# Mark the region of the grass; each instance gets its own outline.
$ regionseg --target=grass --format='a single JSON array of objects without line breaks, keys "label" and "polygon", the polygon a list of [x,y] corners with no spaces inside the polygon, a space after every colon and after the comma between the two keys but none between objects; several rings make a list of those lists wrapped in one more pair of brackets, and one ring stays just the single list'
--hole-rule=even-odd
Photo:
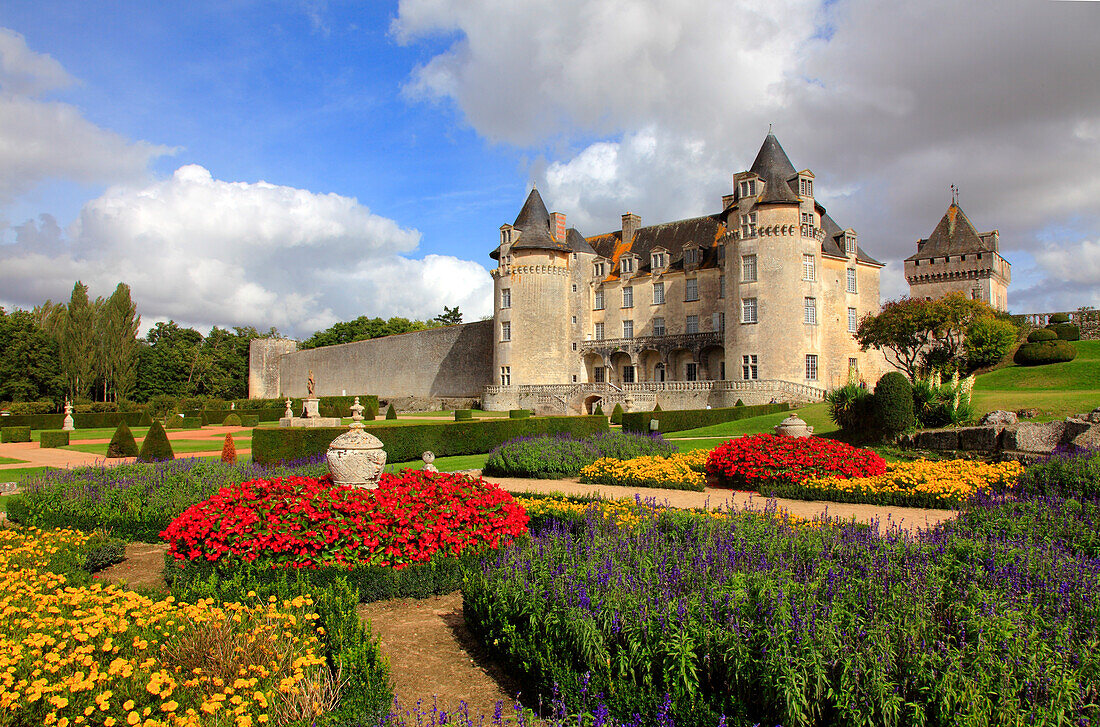
[{"label": "grass", "polygon": [[[442,472],[453,472],[463,470],[482,469],[489,455],[487,454],[480,454],[440,457],[435,460],[434,465]],[[422,459],[409,462],[386,464],[385,473],[396,474],[405,468],[421,469],[423,465]]]},{"label": "grass", "polygon": [[1079,354],[1073,361],[1032,367],[1009,365],[979,376],[976,381],[972,401],[979,414],[997,410],[1016,410],[1026,408],[1039,409],[1039,420],[1060,419],[1080,412],[1089,411],[1100,404],[1100,341],[1079,341],[1073,343]]},{"label": "grass", "polygon": [[17,464],[27,462],[24,460],[7,457],[0,457],[0,465]]},{"label": "grass", "polygon": [[[220,451],[224,443],[224,437],[213,437],[205,439],[170,439],[173,452],[177,455],[197,452]],[[61,448],[68,450],[77,451],[102,456],[106,455],[108,443],[90,443],[69,445]],[[251,437],[237,435],[234,439],[234,443],[237,449],[250,448],[251,442]],[[141,447],[141,440],[137,440],[138,446]]]},{"label": "grass", "polygon": [[[793,412],[779,412],[688,430],[668,433],[665,437],[669,439],[678,439],[700,437],[730,437],[761,433],[772,433],[774,427]],[[829,418],[826,404],[822,403],[803,407],[795,411],[808,425],[813,426],[815,434],[826,434],[837,431],[837,427]]]},{"label": "grass", "polygon": [[0,470],[0,482],[20,482],[25,476],[35,475],[52,468],[43,466],[38,467],[16,468]]}]

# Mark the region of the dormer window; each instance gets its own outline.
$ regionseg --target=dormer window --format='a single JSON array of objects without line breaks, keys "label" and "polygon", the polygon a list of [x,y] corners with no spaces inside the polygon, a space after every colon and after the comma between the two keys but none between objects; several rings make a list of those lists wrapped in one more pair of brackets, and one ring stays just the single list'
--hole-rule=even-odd
[{"label": "dormer window", "polygon": [[757,182],[754,178],[753,180],[747,180],[740,182],[740,198],[757,196]]},{"label": "dormer window", "polygon": [[603,278],[605,274],[604,271],[605,270],[603,262],[598,262],[594,264],[594,277],[599,278]]},{"label": "dormer window", "polygon": [[847,255],[851,255],[855,254],[857,249],[855,236],[850,234],[846,234],[844,242],[845,244],[845,252]]},{"label": "dormer window", "polygon": [[685,266],[690,266],[698,264],[699,254],[699,249],[694,247],[684,248],[684,260]]},{"label": "dormer window", "polygon": [[663,269],[667,264],[667,255],[663,252],[656,252],[651,255],[651,268],[656,271],[656,270]]},{"label": "dormer window", "polygon": [[799,177],[799,192],[801,197],[813,197],[813,180],[803,177]]},{"label": "dormer window", "polygon": [[626,274],[633,273],[634,269],[634,259],[631,257],[623,257],[620,261],[620,273]]}]

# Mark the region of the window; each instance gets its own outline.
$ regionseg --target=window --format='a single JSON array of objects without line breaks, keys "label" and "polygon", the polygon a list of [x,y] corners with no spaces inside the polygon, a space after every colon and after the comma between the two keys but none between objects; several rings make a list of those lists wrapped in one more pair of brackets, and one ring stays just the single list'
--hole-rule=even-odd
[{"label": "window", "polygon": [[725,257],[725,244],[720,244],[717,248],[717,261],[720,265],[724,263]]},{"label": "window", "polygon": [[595,383],[600,383],[604,382],[604,366],[596,366],[593,370],[593,378]]},{"label": "window", "polygon": [[806,178],[800,178],[799,182],[800,190],[800,195],[806,197],[813,197],[813,181]]},{"label": "window", "polygon": [[857,293],[857,278],[855,269],[847,269],[847,293]]},{"label": "window", "polygon": [[502,386],[510,386],[510,366],[500,366],[500,380]]},{"label": "window", "polygon": [[633,307],[633,286],[625,286],[622,290],[622,307],[627,308]]},{"label": "window", "polygon": [[758,379],[758,356],[755,354],[742,355],[742,378],[746,380],[754,380]]},{"label": "window", "polygon": [[660,269],[665,267],[666,263],[666,257],[664,253],[654,253],[651,257],[651,267],[655,270]]},{"label": "window", "polygon": [[666,335],[665,319],[662,317],[655,317],[653,320],[653,336],[662,336]]},{"label": "window", "polygon": [[812,297],[804,297],[804,324],[816,325],[817,321],[816,310],[816,299]]},{"label": "window", "polygon": [[726,364],[725,360],[721,360],[719,363],[720,374],[719,377],[720,380],[726,380]]},{"label": "window", "polygon": [[690,278],[685,280],[685,301],[696,301],[699,299],[698,290],[698,280],[694,278]]},{"label": "window", "polygon": [[813,212],[801,214],[802,226],[802,235],[811,237],[815,236],[814,219]]},{"label": "window", "polygon": [[511,308],[511,293],[510,289],[501,289],[501,308]]},{"label": "window", "polygon": [[818,376],[818,356],[814,354],[807,354],[805,357],[805,374],[807,380],[817,380]]},{"label": "window", "polygon": [[632,257],[625,257],[620,260],[620,269],[621,273],[632,273],[634,269],[634,261]]},{"label": "window", "polygon": [[594,277],[598,278],[602,278],[604,275],[604,263],[594,263]]},{"label": "window", "polygon": [[688,381],[698,381],[698,364],[695,362],[689,362],[686,364],[685,379]]},{"label": "window", "polygon": [[725,298],[725,279],[724,275],[719,275],[719,289],[718,298]]},{"label": "window", "polygon": [[577,342],[573,342],[572,345],[572,349],[575,353],[578,349],[578,345]]},{"label": "window", "polygon": [[851,235],[845,235],[845,251],[847,255],[855,254],[857,249],[855,237]]},{"label": "window", "polygon": [[714,312],[712,315],[712,327],[715,332],[724,332],[725,328],[725,316],[724,312]]},{"label": "window", "polygon": [[859,377],[858,359],[853,357],[848,359],[849,379],[851,381],[856,381]]},{"label": "window", "polygon": [[756,180],[745,180],[740,183],[740,197],[755,196],[756,194]]},{"label": "window", "polygon": [[684,251],[684,259],[685,265],[693,265],[697,263],[699,250],[696,248],[686,248]]},{"label": "window", "polygon": [[595,340],[604,340],[604,323],[600,322],[595,324]]},{"label": "window", "polygon": [[571,316],[571,323],[575,325],[577,322],[577,317],[575,316]]},{"label": "window", "polygon": [[601,289],[595,291],[595,295],[594,310],[604,310],[605,306],[604,301],[604,291]]},{"label": "window", "polygon": [[665,288],[663,282],[653,283],[653,304],[657,305],[665,303]]},{"label": "window", "polygon": [[[572,252],[572,259],[575,260],[577,259],[578,255],[575,251],[573,254]],[[575,376],[574,379],[575,381]]]},{"label": "window", "polygon": [[757,279],[757,256],[753,254],[742,256],[742,282],[755,282]]},{"label": "window", "polygon": [[624,384],[635,383],[635,367],[632,365],[624,365],[622,372],[622,381]]},{"label": "window", "polygon": [[753,297],[754,298],[746,298],[742,299],[742,323],[753,324],[758,322],[757,315],[757,298]]},{"label": "window", "polygon": [[622,323],[623,337],[628,339],[633,337],[633,320],[624,320]]},{"label": "window", "polygon": [[740,215],[741,230],[742,238],[750,238],[756,236],[756,214],[754,213]]},{"label": "window", "polygon": [[571,288],[573,293],[576,293],[578,289],[578,288],[577,284],[572,284],[572,286]]},{"label": "window", "polygon": [[578,378],[576,374],[575,374],[573,375],[572,376],[572,383],[577,383],[577,378]]},{"label": "window", "polygon": [[852,307],[848,307],[848,331],[851,333],[856,333],[858,328],[858,317],[856,308]]},{"label": "window", "polygon": [[804,254],[803,256],[802,273],[803,271],[802,279],[805,281],[814,281],[816,277],[815,264],[815,259],[813,254]]},{"label": "window", "polygon": [[686,319],[685,333],[692,334],[698,333],[698,315],[688,315]]},{"label": "window", "polygon": [[509,321],[503,321],[501,324],[501,340],[506,342],[511,340],[511,329]]}]

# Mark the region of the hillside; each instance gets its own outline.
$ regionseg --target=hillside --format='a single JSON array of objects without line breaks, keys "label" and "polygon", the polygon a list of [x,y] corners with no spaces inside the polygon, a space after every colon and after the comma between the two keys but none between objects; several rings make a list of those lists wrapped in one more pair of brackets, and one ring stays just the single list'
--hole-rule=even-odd
[{"label": "hillside", "polygon": [[1056,419],[1100,406],[1100,341],[1078,341],[1073,344],[1079,352],[1074,361],[1035,367],[1025,367],[1013,365],[981,375],[976,380],[973,402],[980,413],[1000,409],[1015,410],[1025,408],[1036,408],[1040,410],[1040,419]]}]

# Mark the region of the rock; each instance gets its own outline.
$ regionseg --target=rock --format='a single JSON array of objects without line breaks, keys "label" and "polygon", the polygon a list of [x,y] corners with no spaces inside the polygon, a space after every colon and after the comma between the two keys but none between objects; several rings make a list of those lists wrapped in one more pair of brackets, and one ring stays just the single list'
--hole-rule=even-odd
[{"label": "rock", "polygon": [[1077,435],[1069,442],[1076,447],[1082,449],[1100,450],[1100,425],[1095,425],[1090,427],[1084,432]]},{"label": "rock", "polygon": [[918,432],[915,437],[916,444],[917,448],[922,449],[942,451],[950,451],[959,449],[959,430],[955,429],[941,429],[937,430],[926,430]]},{"label": "rock", "polygon": [[1002,426],[1016,424],[1019,418],[1015,412],[1000,410],[990,412],[983,416],[979,423],[981,425],[1000,425]]},{"label": "rock", "polygon": [[1016,411],[1017,416],[1022,419],[1033,419],[1039,415],[1039,410],[1036,408],[1025,408]]},{"label": "rock", "polygon": [[1100,407],[1097,407],[1089,413],[1088,417],[1088,421],[1095,423],[1100,423]]},{"label": "rock", "polygon": [[1066,418],[1065,425],[1061,442],[1067,444],[1071,442],[1077,437],[1089,431],[1094,425],[1090,422],[1086,420]]},{"label": "rock", "polygon": [[958,429],[959,439],[959,449],[967,451],[984,452],[994,452],[999,446],[1001,433],[1005,427],[999,426],[979,426],[962,428]]},{"label": "rock", "polygon": [[1003,432],[1002,446],[1005,450],[1032,453],[1050,453],[1060,443],[1066,427],[1066,422],[1056,422],[1034,423],[1028,422],[1007,426]]}]

